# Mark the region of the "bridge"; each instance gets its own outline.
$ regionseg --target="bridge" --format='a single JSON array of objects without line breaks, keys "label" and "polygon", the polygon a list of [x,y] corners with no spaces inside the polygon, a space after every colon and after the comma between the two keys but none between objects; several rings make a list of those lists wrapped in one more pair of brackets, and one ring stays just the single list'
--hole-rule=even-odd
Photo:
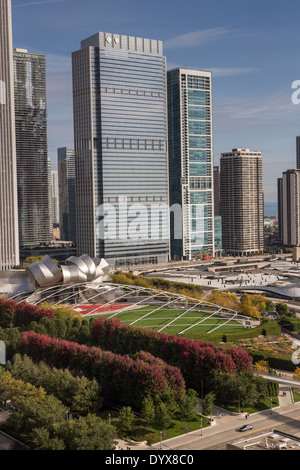
[{"label": "bridge", "polygon": [[286,373],[282,373],[272,374],[260,371],[255,370],[252,372],[256,375],[258,375],[271,382],[274,382],[280,384],[285,385],[296,388],[300,388],[300,380],[295,379],[292,377],[287,375],[283,375]]}]

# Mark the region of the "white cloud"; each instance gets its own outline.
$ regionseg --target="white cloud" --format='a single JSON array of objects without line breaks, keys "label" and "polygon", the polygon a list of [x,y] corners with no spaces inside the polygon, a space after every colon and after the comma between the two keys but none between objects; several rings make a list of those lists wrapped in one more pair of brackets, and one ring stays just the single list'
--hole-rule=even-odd
[{"label": "white cloud", "polygon": [[199,66],[195,67],[191,65],[183,65],[172,61],[168,61],[167,66],[168,70],[179,68],[186,68],[196,70],[208,71],[212,73],[212,77],[214,78],[234,76],[243,74],[254,73],[259,71],[259,69],[252,67],[218,67],[214,66],[210,67],[204,67],[200,68]]},{"label": "white cloud", "polygon": [[12,7],[17,8],[19,8],[36,5],[40,5],[53,3],[57,3],[69,1],[70,0],[35,0],[37,1],[32,1],[19,4],[17,4]]},{"label": "white cloud", "polygon": [[205,68],[202,70],[206,70],[212,72],[212,76],[215,77],[223,77],[234,76],[243,74],[254,73],[258,71],[258,69],[249,67],[226,67],[228,68],[220,67],[212,67],[210,68]]},{"label": "white cloud", "polygon": [[263,128],[267,129],[290,126],[291,123],[299,121],[300,115],[300,106],[292,104],[290,91],[285,90],[274,94],[269,95],[264,98],[259,97],[255,99],[246,97],[239,99],[235,98],[221,99],[214,100],[214,120],[216,129],[223,131],[231,129],[245,130],[257,128],[261,129]]},{"label": "white cloud", "polygon": [[220,39],[232,33],[232,29],[225,27],[219,27],[217,28],[213,28],[201,30],[180,35],[174,37],[170,39],[165,41],[164,46],[165,49],[169,49],[191,47]]}]

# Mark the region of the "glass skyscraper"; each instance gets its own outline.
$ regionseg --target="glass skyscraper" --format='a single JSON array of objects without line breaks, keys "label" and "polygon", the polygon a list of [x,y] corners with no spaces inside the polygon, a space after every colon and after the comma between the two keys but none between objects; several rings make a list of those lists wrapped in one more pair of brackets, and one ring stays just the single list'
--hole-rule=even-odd
[{"label": "glass skyscraper", "polygon": [[48,158],[47,133],[46,79],[46,72],[45,55],[30,53],[24,49],[17,49],[13,53],[14,65],[15,109],[17,166],[20,246],[24,247],[37,246],[43,243],[47,243],[52,239],[51,214],[51,185]]},{"label": "glass skyscraper", "polygon": [[57,149],[58,163],[58,173],[59,195],[60,228],[60,232],[61,240],[76,242],[76,206],[75,201],[76,197],[75,180],[75,160],[74,149],[65,147]]},{"label": "glass skyscraper", "polygon": [[0,5],[0,270],[7,270],[20,263],[19,262],[18,221],[17,190],[16,161],[15,134],[14,103],[13,68],[12,45],[11,0],[1,0]]},{"label": "glass skyscraper", "polygon": [[170,206],[181,206],[182,214],[182,237],[178,231],[178,222],[175,218],[176,211],[171,211],[171,254],[173,259],[189,259],[200,256],[214,256],[214,221],[213,188],[212,130],[211,72],[186,69],[174,69],[167,72],[168,99],[169,163],[170,195]]},{"label": "glass skyscraper", "polygon": [[104,256],[112,266],[164,262],[169,260],[168,165],[167,140],[166,61],[163,54],[161,41],[100,32],[83,41],[80,50],[73,53],[73,90],[75,147],[77,223],[77,245],[79,254],[86,253],[92,256]]}]

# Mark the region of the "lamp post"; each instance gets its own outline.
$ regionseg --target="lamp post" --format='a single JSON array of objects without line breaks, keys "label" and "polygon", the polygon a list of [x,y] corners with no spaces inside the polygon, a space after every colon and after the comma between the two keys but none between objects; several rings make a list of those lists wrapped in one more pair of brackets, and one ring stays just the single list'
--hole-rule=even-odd
[{"label": "lamp post", "polygon": [[203,432],[202,423],[202,416],[201,418],[201,436],[203,436]]}]

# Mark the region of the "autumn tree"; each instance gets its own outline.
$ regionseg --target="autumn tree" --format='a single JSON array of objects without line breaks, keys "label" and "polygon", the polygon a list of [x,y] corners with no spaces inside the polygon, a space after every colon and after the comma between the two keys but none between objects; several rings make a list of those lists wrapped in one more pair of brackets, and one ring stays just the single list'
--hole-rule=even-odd
[{"label": "autumn tree", "polygon": [[255,369],[258,371],[264,372],[268,373],[270,371],[270,367],[268,361],[264,360],[261,360],[255,363]]}]

